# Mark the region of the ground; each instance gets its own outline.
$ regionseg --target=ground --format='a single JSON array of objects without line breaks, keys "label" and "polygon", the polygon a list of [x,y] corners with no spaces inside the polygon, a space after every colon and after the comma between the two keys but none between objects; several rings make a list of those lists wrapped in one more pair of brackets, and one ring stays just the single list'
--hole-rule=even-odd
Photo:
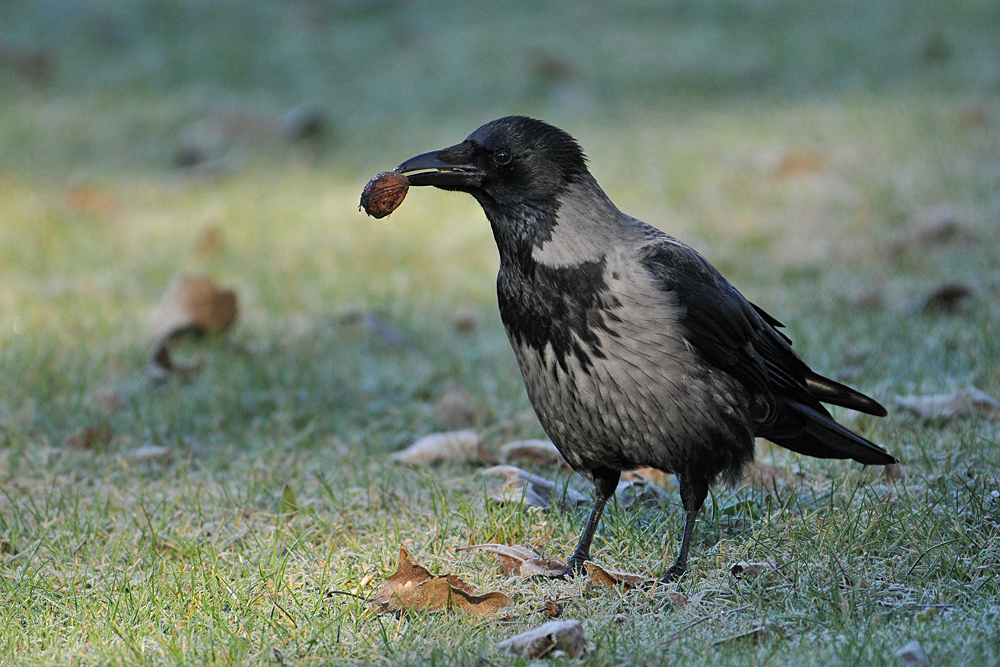
[{"label": "ground", "polygon": [[[541,437],[495,309],[496,252],[484,216],[470,198],[419,188],[387,220],[373,221],[355,210],[365,180],[413,155],[459,141],[483,121],[514,111],[545,117],[575,134],[589,154],[592,171],[620,208],[696,245],[743,293],[784,322],[801,355],[816,368],[893,406],[896,397],[975,388],[1000,398],[1000,132],[1000,18],[991,2],[839,3],[821,9],[801,2],[626,3],[602,20],[572,4],[487,10],[463,3],[332,2],[236,3],[89,1],[70,4],[0,2],[0,413],[0,660],[5,664],[511,664],[496,643],[544,621],[543,601],[559,599],[563,617],[582,621],[590,643],[584,664],[899,664],[893,652],[916,639],[933,665],[1000,662],[1000,427],[986,416],[925,420],[896,408],[884,420],[837,412],[845,423],[884,445],[902,461],[900,480],[848,462],[811,460],[759,442],[758,458],[795,474],[768,490],[716,488],[698,521],[689,572],[675,588],[690,601],[679,609],[663,594],[562,582],[512,581],[489,556],[456,549],[481,542],[530,545],[548,557],[567,557],[585,518],[581,509],[534,510],[488,500],[491,484],[472,463],[413,468],[389,462],[389,455],[422,435],[454,426],[436,405],[445,392],[458,391],[471,407],[465,419],[492,449],[512,439]],[[178,345],[177,356],[204,362],[195,373],[156,385],[147,375],[150,314],[178,272],[205,274],[238,294],[240,314],[233,330]],[[503,590],[515,606],[498,621],[458,613],[375,615],[365,600],[394,569],[403,544],[433,571],[456,573],[481,591]],[[655,508],[609,508],[593,556],[606,566],[656,575],[676,556],[682,517],[679,498]],[[946,284],[968,287],[971,297],[934,307],[927,296]],[[756,578],[730,574],[736,562],[775,562],[779,569]],[[556,468],[538,471],[586,492],[588,484]],[[302,117],[316,112],[323,132],[295,132]]]}]

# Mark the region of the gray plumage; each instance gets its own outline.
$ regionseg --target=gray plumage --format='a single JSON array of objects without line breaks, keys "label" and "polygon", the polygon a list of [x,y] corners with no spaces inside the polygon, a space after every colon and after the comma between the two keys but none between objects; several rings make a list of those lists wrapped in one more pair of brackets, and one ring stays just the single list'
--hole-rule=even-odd
[{"label": "gray plumage", "polygon": [[877,415],[886,413],[875,400],[813,372],[795,353],[779,322],[747,300],[691,247],[617,209],[588,171],[582,149],[568,134],[540,121],[516,116],[489,122],[456,146],[415,157],[396,168],[416,184],[468,192],[480,202],[490,222],[500,254],[498,293],[500,313],[541,425],[571,466],[594,481],[598,499],[570,565],[570,573],[583,565],[602,512],[623,471],[649,465],[676,474],[687,514],[680,552],[665,578],[674,579],[684,573],[694,521],[711,485],[720,477],[735,483],[753,457],[755,436],[763,437],[797,452],[825,458],[852,458],[866,464],[888,464],[896,460],[881,447],[836,423],[820,402],[830,403]]}]

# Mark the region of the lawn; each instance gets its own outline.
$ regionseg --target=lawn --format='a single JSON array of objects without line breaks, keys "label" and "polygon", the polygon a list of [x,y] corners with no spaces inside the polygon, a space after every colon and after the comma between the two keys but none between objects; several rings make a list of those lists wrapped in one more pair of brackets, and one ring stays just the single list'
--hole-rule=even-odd
[{"label": "lawn", "polygon": [[[423,664],[516,664],[496,644],[547,620],[546,601],[583,624],[590,646],[581,664],[897,665],[896,650],[917,640],[931,665],[997,664],[1000,655],[1000,420],[987,414],[928,420],[893,406],[897,397],[975,388],[1000,399],[1000,12],[989,2],[625,2],[603,17],[578,4],[403,2],[0,1],[0,605],[0,662],[6,665]],[[570,555],[586,511],[562,506],[546,511],[491,501],[496,484],[473,461],[409,467],[389,456],[427,433],[471,426],[491,452],[512,440],[542,437],[495,309],[496,250],[483,214],[469,197],[415,188],[392,217],[375,222],[356,209],[366,179],[418,153],[459,141],[482,122],[514,111],[546,118],[574,134],[587,150],[593,172],[619,207],[694,245],[752,300],[783,321],[800,354],[819,371],[858,387],[892,408],[884,420],[837,412],[845,423],[884,445],[901,460],[899,480],[848,462],[808,459],[759,441],[758,458],[792,473],[769,488],[715,489],[698,521],[688,574],[674,587],[688,603],[659,592],[507,577],[490,555],[460,548],[481,543],[526,544],[549,558]],[[209,276],[239,296],[239,320],[224,334],[177,342],[175,355],[200,367],[156,384],[146,371],[154,341],[148,322],[172,278],[182,272]],[[367,601],[394,570],[403,545],[434,573],[455,573],[481,591],[503,591],[514,605],[488,620],[457,612],[377,615]],[[609,507],[593,555],[604,566],[655,576],[676,556],[683,513],[675,493],[653,507]],[[552,465],[534,471],[588,493],[586,481]],[[937,304],[929,295],[949,284],[968,290],[961,302]],[[777,564],[758,578],[731,574],[740,561]],[[315,114],[322,131],[302,131],[301,118]],[[441,408],[445,395],[461,397],[462,411]]]}]

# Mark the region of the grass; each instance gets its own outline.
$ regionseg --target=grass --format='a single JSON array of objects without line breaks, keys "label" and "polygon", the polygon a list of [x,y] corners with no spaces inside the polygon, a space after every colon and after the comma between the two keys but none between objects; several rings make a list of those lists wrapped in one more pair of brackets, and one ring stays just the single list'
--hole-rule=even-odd
[{"label": "grass", "polygon": [[[570,510],[527,511],[486,501],[487,484],[472,464],[413,470],[388,463],[388,453],[444,425],[434,403],[452,383],[468,394],[478,410],[473,424],[489,445],[541,436],[494,306],[496,255],[487,225],[471,199],[419,189],[389,220],[373,222],[354,210],[367,177],[419,152],[457,141],[484,120],[515,110],[551,118],[581,138],[597,177],[621,208],[695,244],[751,298],[786,323],[798,350],[812,365],[888,402],[897,394],[940,392],[972,385],[1000,397],[998,172],[1000,100],[992,3],[964,2],[945,11],[933,3],[670,3],[666,10],[629,2],[604,21],[569,6],[483,8],[445,3],[138,3],[91,0],[60,13],[44,2],[1,3],[3,44],[45,52],[56,69],[41,83],[0,68],[0,200],[0,658],[4,664],[512,664],[495,643],[542,621],[542,600],[561,597],[564,617],[582,620],[591,644],[584,664],[898,664],[893,651],[918,639],[933,665],[994,664],[1000,659],[1000,461],[997,423],[973,418],[930,424],[896,410],[885,420],[839,415],[903,459],[906,479],[891,485],[851,464],[803,458],[762,443],[758,458],[804,473],[807,484],[770,491],[716,489],[697,524],[691,569],[677,589],[700,603],[676,611],[664,597],[570,583],[509,581],[488,557],[455,549],[480,542],[526,543],[555,558],[571,551],[584,517]],[[242,315],[233,332],[183,346],[181,354],[206,360],[191,379],[153,387],[143,371],[152,343],[145,320],[177,271],[203,272],[238,291]],[[402,543],[435,572],[455,572],[482,590],[503,590],[515,598],[514,612],[500,623],[447,614],[375,617],[355,596],[369,596],[394,567]],[[601,563],[637,572],[660,573],[676,554],[682,513],[676,497],[661,510],[610,508],[594,546]],[[313,145],[289,144],[271,134],[217,133],[221,117],[267,124],[301,103],[324,109],[333,132]],[[928,209],[949,205],[963,234],[949,242],[894,253],[892,242]],[[955,314],[915,312],[914,304],[941,282],[966,282],[976,290],[969,307]],[[182,173],[171,165],[178,148],[194,140],[213,169]],[[67,436],[95,424],[111,429],[111,441],[86,450],[66,445]],[[775,559],[781,569],[752,581],[732,577],[732,563]],[[170,448],[170,459],[138,462],[131,455],[146,443]],[[378,314],[382,329],[358,323],[358,308]],[[471,334],[454,327],[456,317],[476,322]]]}]

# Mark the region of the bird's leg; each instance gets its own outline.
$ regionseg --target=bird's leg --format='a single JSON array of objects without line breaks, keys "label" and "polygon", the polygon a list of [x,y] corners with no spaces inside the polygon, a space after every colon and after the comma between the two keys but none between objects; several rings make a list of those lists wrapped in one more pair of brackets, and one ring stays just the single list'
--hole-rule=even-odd
[{"label": "bird's leg", "polygon": [[686,515],[679,554],[675,562],[667,571],[662,578],[662,583],[670,583],[677,580],[685,573],[688,554],[696,517],[707,496],[708,484],[704,481],[688,482],[688,476],[681,477],[677,476],[682,501],[686,511]]},{"label": "bird's leg", "polygon": [[592,470],[592,476],[596,491],[596,499],[595,503],[577,547],[569,561],[568,567],[564,575],[570,577],[584,569],[583,563],[590,559],[590,547],[605,506],[607,502],[615,492],[620,478],[620,471],[604,468],[600,468]]}]

